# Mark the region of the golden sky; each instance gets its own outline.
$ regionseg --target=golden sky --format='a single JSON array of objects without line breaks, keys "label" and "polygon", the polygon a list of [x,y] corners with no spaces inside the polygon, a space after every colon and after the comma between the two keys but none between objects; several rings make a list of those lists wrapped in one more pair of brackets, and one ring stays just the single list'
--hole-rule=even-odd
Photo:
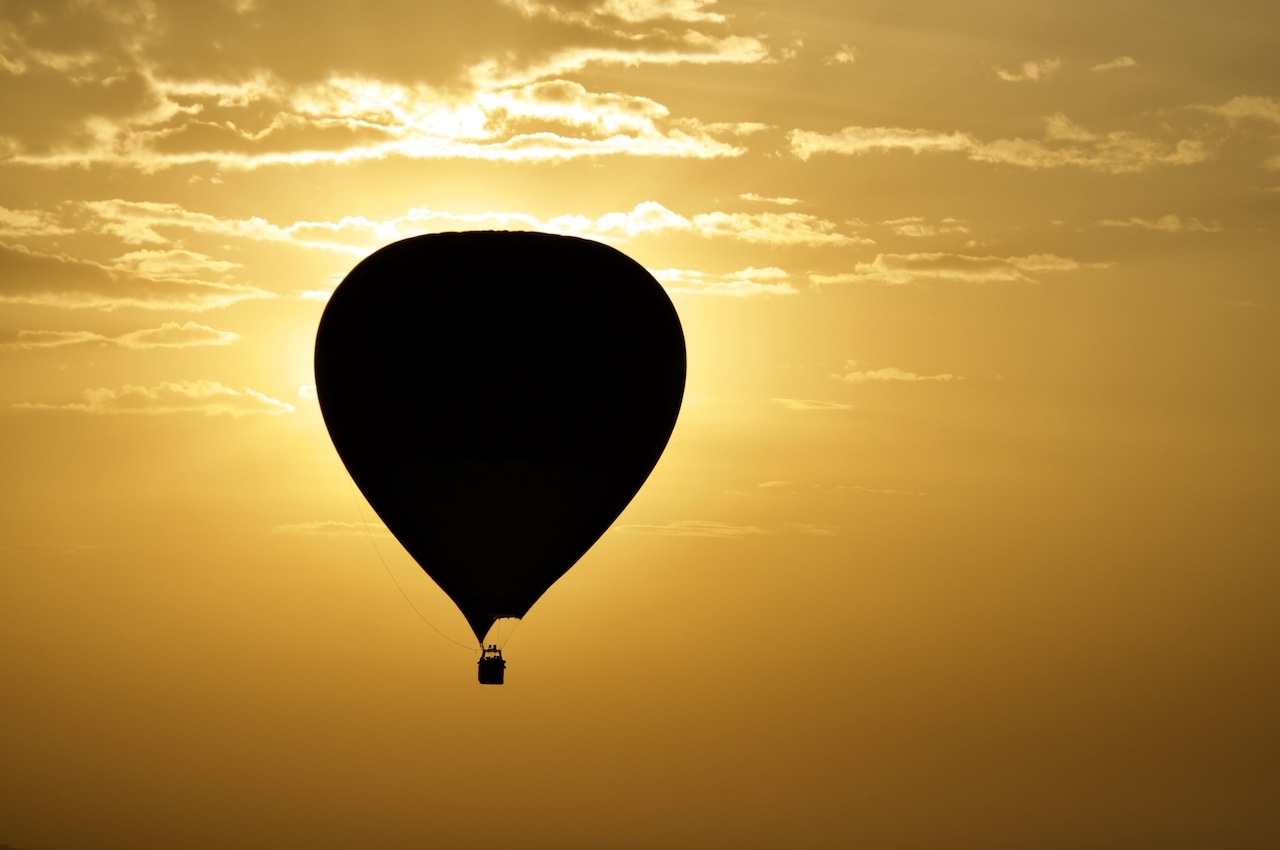
[{"label": "golden sky", "polygon": [[[879,2],[875,0],[395,0],[6,0],[0,3],[0,651],[0,843],[25,850],[508,847],[574,850],[835,850],[839,848],[1260,848],[1280,845],[1280,277],[1280,7],[1272,2]],[[406,235],[465,229],[534,229],[605,241],[643,263],[667,289],[683,321],[690,361],[685,407],[663,460],[614,528],[534,608],[507,642],[507,685],[479,687],[464,619],[377,523],[329,443],[315,400],[311,342],[328,293],[365,254]]]}]

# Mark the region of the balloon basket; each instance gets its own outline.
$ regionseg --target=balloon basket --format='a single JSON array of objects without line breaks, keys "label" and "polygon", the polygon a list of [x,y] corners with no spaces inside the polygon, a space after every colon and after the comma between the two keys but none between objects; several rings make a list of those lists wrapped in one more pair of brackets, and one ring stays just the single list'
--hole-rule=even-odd
[{"label": "balloon basket", "polygon": [[478,680],[480,684],[491,685],[502,685],[504,681],[504,673],[506,664],[499,649],[495,646],[489,646],[482,649],[482,655],[478,663]]}]

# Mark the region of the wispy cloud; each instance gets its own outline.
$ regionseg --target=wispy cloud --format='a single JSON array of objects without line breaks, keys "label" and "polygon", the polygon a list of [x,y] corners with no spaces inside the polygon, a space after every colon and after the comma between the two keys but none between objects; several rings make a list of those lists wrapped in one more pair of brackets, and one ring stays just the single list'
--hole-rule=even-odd
[{"label": "wispy cloud", "polygon": [[[202,270],[217,278],[225,265],[210,261],[201,268],[197,255],[186,252],[170,252],[167,258],[136,253],[124,255],[108,264],[57,254],[40,253],[20,245],[0,244],[0,302],[19,303],[74,309],[98,309],[108,311],[126,307],[160,310],[201,311],[224,307],[245,300],[275,297],[272,293],[247,285],[201,278],[197,276]],[[174,262],[180,255],[184,262]]]},{"label": "wispy cloud", "polygon": [[1205,161],[1211,154],[1204,141],[1194,138],[1167,141],[1143,137],[1125,130],[1096,134],[1071,121],[1059,112],[1046,119],[1046,132],[1044,140],[1013,138],[984,142],[967,132],[917,129],[851,126],[830,134],[795,129],[788,134],[791,152],[800,159],[807,160],[818,154],[863,155],[875,152],[908,151],[915,153],[959,153],[976,162],[1008,164],[1031,169],[1056,168],[1071,166],[1115,174],[1136,172],[1159,166],[1185,166]]},{"label": "wispy cloud", "polygon": [[780,268],[770,267],[766,268],[749,268],[724,274],[717,274],[685,269],[663,269],[651,270],[652,275],[670,292],[677,293],[720,295],[738,297],[765,295],[790,295],[799,291],[789,282],[790,274]]},{"label": "wispy cloud", "polygon": [[309,522],[283,524],[272,527],[271,532],[276,534],[327,537],[366,537],[372,534],[379,536],[390,536],[390,533],[382,523],[334,521],[307,521]]},{"label": "wispy cloud", "polygon": [[1200,139],[1184,139],[1171,143],[1143,137],[1124,131],[1113,131],[1084,144],[1061,144],[1059,139],[1045,141],[1016,138],[999,140],[982,145],[969,153],[969,159],[980,162],[1009,164],[1032,169],[1055,168],[1071,166],[1113,174],[1134,173],[1161,166],[1187,166],[1207,161],[1212,154]]},{"label": "wispy cloud", "polygon": [[620,531],[628,533],[691,537],[716,538],[736,538],[760,535],[766,533],[764,529],[756,526],[731,524],[721,522],[697,520],[678,520],[658,525],[622,525],[615,527]]},{"label": "wispy cloud", "polygon": [[90,128],[66,144],[50,149],[10,135],[0,147],[0,161],[54,168],[107,164],[153,172],[179,166],[210,165],[229,170],[248,170],[274,166],[341,165],[392,158],[528,162],[617,155],[666,158],[738,157],[746,149],[723,138],[758,129],[759,125],[705,125],[694,118],[675,118],[663,104],[635,94],[590,91],[580,83],[552,77],[598,62],[629,63],[679,61],[758,61],[762,47],[739,40],[686,37],[683,43],[647,54],[630,49],[574,48],[546,59],[544,69],[501,72],[496,64],[477,67],[473,91],[465,95],[424,85],[335,76],[318,82],[292,83],[268,75],[240,83],[229,93],[226,85],[205,81],[150,80],[153,94],[163,105],[115,116],[86,116],[82,119]]},{"label": "wispy cloud", "polygon": [[1252,119],[1280,125],[1280,99],[1272,97],[1258,96],[1239,96],[1230,99],[1219,105],[1197,107],[1200,109],[1226,118],[1233,122]]},{"label": "wispy cloud", "polygon": [[838,380],[848,383],[887,382],[940,382],[963,381],[962,377],[947,373],[928,375],[923,375],[893,367],[884,367],[876,369],[867,369],[864,363],[856,360],[847,360],[843,372],[831,375]]},{"label": "wispy cloud", "polygon": [[1010,82],[1038,82],[1054,75],[1060,70],[1062,64],[1060,59],[1053,58],[1036,61],[1024,61],[1016,71],[1010,71],[1000,67],[992,67],[999,79]]},{"label": "wispy cloud", "polygon": [[886,496],[901,496],[922,497],[928,494],[921,492],[896,489],[886,489],[872,488],[860,485],[837,485],[834,489],[838,492],[848,492],[857,493],[863,495]]},{"label": "wispy cloud", "polygon": [[1068,272],[1077,270],[1107,268],[1111,263],[1087,263],[1051,254],[1004,257],[932,252],[901,254],[879,254],[873,261],[857,263],[853,271],[831,275],[811,274],[810,279],[815,286],[839,284],[868,284],[895,285],[949,282],[966,283],[1035,282],[1039,274]]},{"label": "wispy cloud", "polygon": [[854,46],[846,44],[842,44],[834,53],[824,59],[824,64],[829,65],[841,65],[852,64],[856,62],[860,55],[858,49]]},{"label": "wispy cloud", "polygon": [[1224,228],[1219,222],[1206,223],[1195,217],[1182,218],[1175,214],[1168,214],[1155,219],[1146,219],[1139,217],[1131,217],[1127,219],[1106,219],[1096,222],[1100,226],[1144,229],[1174,233],[1195,231],[1202,232],[1221,232]]},{"label": "wispy cloud", "polygon": [[772,480],[758,483],[753,491],[735,490],[726,490],[723,494],[738,497],[754,498],[761,495],[760,490],[768,494],[775,494],[796,495],[799,491],[799,485],[791,481],[779,480]]},{"label": "wispy cloud", "polygon": [[558,21],[597,27],[613,26],[620,22],[631,23],[667,22],[702,23],[707,22],[720,23],[725,21],[725,16],[707,9],[716,5],[716,0],[596,0],[580,4],[551,3],[544,0],[499,0],[504,4],[516,9],[527,17],[546,17]]},{"label": "wispy cloud", "polygon": [[[116,306],[155,306],[159,308],[206,309],[249,298],[274,297],[271,293],[234,281],[242,272],[240,264],[179,247],[193,236],[274,244],[360,257],[390,242],[427,233],[466,230],[514,230],[547,232],[617,243],[645,235],[686,234],[708,239],[726,239],[771,246],[843,246],[874,243],[866,237],[844,233],[836,223],[814,215],[792,211],[745,212],[713,210],[690,215],[678,213],[655,201],[640,201],[630,210],[609,211],[595,217],[578,214],[541,218],[527,213],[497,211],[458,213],[418,206],[385,220],[349,215],[337,220],[301,220],[281,224],[260,217],[226,218],[166,202],[131,201],[117,198],[61,205],[61,217],[35,210],[30,216],[48,224],[73,223],[79,232],[105,235],[135,248],[105,262],[37,252],[29,247],[0,245],[0,270],[9,273],[0,283],[0,300],[112,308]],[[785,291],[775,270],[743,270],[775,294]],[[703,283],[735,283],[743,291],[742,273],[718,281],[710,276]],[[317,288],[303,295],[323,301],[329,293]],[[795,199],[767,199],[783,206]]]},{"label": "wispy cloud", "polygon": [[702,236],[727,236],[750,242],[783,246],[849,245],[863,243],[862,239],[837,232],[835,223],[813,215],[793,212],[781,213],[735,213],[713,212],[693,216],[693,228]]},{"label": "wispy cloud", "polygon": [[756,193],[749,192],[740,194],[739,198],[746,201],[775,204],[782,206],[793,206],[801,203],[801,200],[793,197],[775,197],[763,196]]},{"label": "wispy cloud", "polygon": [[200,253],[179,249],[162,250],[141,250],[128,252],[115,258],[112,263],[113,267],[152,279],[181,278],[224,278],[233,271],[239,268],[239,264],[223,260],[216,260]]},{"label": "wispy cloud", "polygon": [[19,330],[14,341],[0,343],[0,349],[11,350],[57,348],[84,345],[115,346],[128,349],[147,349],[160,348],[173,349],[206,346],[223,346],[232,344],[241,337],[236,333],[217,330],[207,326],[188,321],[184,323],[167,322],[156,328],[138,330],[115,336],[108,336],[85,331]]},{"label": "wispy cloud", "polygon": [[621,240],[642,234],[675,231],[693,231],[693,224],[689,219],[672,211],[656,201],[642,201],[629,211],[608,212],[596,218],[579,215],[568,215],[551,218],[544,223],[534,220],[532,229],[585,237],[598,238],[604,241]]},{"label": "wispy cloud", "polygon": [[821,536],[838,536],[838,530],[834,527],[815,524],[794,522],[789,522],[785,524],[787,530],[793,533]]},{"label": "wispy cloud", "polygon": [[1137,61],[1132,57],[1126,55],[1104,62],[1093,65],[1090,70],[1096,72],[1102,72],[1124,68],[1128,68],[1137,66]]},{"label": "wispy cloud", "polygon": [[[374,222],[362,217],[346,217],[334,222],[299,221],[288,225],[278,225],[258,217],[244,219],[226,218],[187,209],[176,203],[111,200],[83,202],[82,208],[90,217],[87,226],[133,245],[170,245],[173,240],[167,233],[193,233],[263,242],[285,243],[301,247],[328,250],[356,255],[364,253],[367,247],[403,237],[399,219],[389,223]],[[126,255],[121,259],[137,262],[147,260],[156,264],[162,259],[172,265],[186,264],[192,265],[203,261],[209,268],[214,261],[176,249],[169,249],[162,252],[137,251]],[[412,219],[418,211],[412,209],[407,217]]]},{"label": "wispy cloud", "polygon": [[790,411],[825,411],[848,410],[852,409],[852,405],[843,403],[817,400],[786,398],[775,398],[770,401]]},{"label": "wispy cloud", "polygon": [[839,232],[836,223],[813,215],[796,212],[769,212],[753,213],[716,211],[683,216],[654,201],[645,201],[637,204],[630,212],[610,212],[593,219],[582,216],[561,216],[542,222],[534,222],[534,229],[606,240],[619,240],[640,235],[682,231],[706,238],[728,238],[759,244],[781,246],[815,246],[864,244],[867,240]]},{"label": "wispy cloud", "polygon": [[775,62],[765,42],[755,37],[734,35],[713,35],[690,29],[681,30],[655,28],[645,33],[619,37],[619,33],[611,33],[611,43],[564,47],[533,59],[504,56],[479,62],[469,69],[468,76],[477,90],[488,91],[527,84],[531,80],[557,79],[576,74],[591,66],[692,65],[736,65]]},{"label": "wispy cloud", "polygon": [[[1195,111],[1212,115],[1225,121],[1229,131],[1241,122],[1258,121],[1273,125],[1280,125],[1280,98],[1251,95],[1234,97],[1216,105],[1200,104],[1193,107]],[[1274,153],[1263,161],[1262,166],[1271,171],[1280,170],[1280,153]],[[1272,143],[1279,141],[1280,137],[1272,135]]]},{"label": "wispy cloud", "polygon": [[1045,119],[1045,139],[1057,142],[1093,142],[1099,138],[1098,134],[1077,123],[1061,112],[1057,112]]},{"label": "wispy cloud", "polygon": [[884,222],[896,235],[914,238],[923,238],[948,234],[965,234],[970,232],[969,228],[960,220],[952,218],[946,218],[935,224],[931,224],[923,217],[909,217],[901,219],[889,220]]},{"label": "wispy cloud", "polygon": [[976,138],[965,132],[941,132],[919,129],[850,126],[831,134],[825,134],[797,129],[790,132],[788,137],[792,153],[804,161],[816,154],[827,153],[851,155],[899,150],[915,152],[960,152],[973,150],[980,145]]},{"label": "wispy cloud", "polygon": [[60,222],[52,212],[43,210],[16,210],[0,206],[0,237],[19,238],[28,238],[34,236],[55,236],[66,235],[74,232],[74,228]]},{"label": "wispy cloud", "polygon": [[747,213],[715,211],[684,216],[655,201],[641,201],[628,211],[610,211],[593,218],[579,214],[557,216],[545,219],[519,212],[489,212],[474,214],[458,214],[424,208],[413,208],[403,216],[381,221],[351,218],[338,223],[320,222],[297,222],[287,227],[274,227],[262,222],[257,230],[281,241],[299,240],[305,246],[339,244],[345,239],[360,245],[373,245],[426,232],[485,229],[529,230],[595,239],[607,242],[620,242],[640,236],[684,233],[706,238],[727,238],[759,244],[787,246],[849,245],[866,243],[865,239],[840,233],[835,223],[812,215],[794,212]]},{"label": "wispy cloud", "polygon": [[247,387],[237,391],[216,381],[198,380],[177,382],[164,382],[152,387],[128,385],[119,390],[106,388],[85,390],[85,402],[57,404],[30,402],[14,404],[18,409],[64,411],[100,415],[157,415],[187,413],[199,413],[207,415],[227,415],[237,418],[257,414],[276,415],[294,413],[294,406]]}]

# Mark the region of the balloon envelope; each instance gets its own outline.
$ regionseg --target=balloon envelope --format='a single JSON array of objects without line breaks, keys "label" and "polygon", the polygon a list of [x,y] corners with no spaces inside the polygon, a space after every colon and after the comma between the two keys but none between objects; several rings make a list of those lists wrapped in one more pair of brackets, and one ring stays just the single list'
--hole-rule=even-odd
[{"label": "balloon envelope", "polygon": [[540,596],[583,555],[623,510],[654,467],[675,425],[685,384],[685,347],[679,320],[665,292],[639,264],[609,246],[581,239],[526,232],[470,232],[423,235],[387,245],[357,265],[332,295],[320,321],[315,350],[317,393],[323,417],[341,459],[373,508],[406,550],[459,607],[480,642],[497,618],[522,617]]}]

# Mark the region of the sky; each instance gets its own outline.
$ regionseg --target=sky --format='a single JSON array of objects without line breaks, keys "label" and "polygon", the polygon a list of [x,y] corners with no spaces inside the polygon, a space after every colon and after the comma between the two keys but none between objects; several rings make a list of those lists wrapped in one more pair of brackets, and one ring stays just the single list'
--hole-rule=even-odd
[{"label": "sky", "polygon": [[[327,0],[3,0],[0,24],[0,844],[23,850],[412,847],[595,850],[826,850],[830,848],[1263,848],[1280,844],[1280,281],[1280,8],[1271,2],[967,0],[481,0],[466,3]],[[477,229],[535,230],[604,241],[639,261],[665,286],[682,320],[690,363],[683,410],[662,461],[620,519],[506,638],[507,684],[481,688],[464,619],[385,530],[352,485],[327,436],[315,399],[311,344],[328,295],[359,260],[387,242],[422,233]]]}]

